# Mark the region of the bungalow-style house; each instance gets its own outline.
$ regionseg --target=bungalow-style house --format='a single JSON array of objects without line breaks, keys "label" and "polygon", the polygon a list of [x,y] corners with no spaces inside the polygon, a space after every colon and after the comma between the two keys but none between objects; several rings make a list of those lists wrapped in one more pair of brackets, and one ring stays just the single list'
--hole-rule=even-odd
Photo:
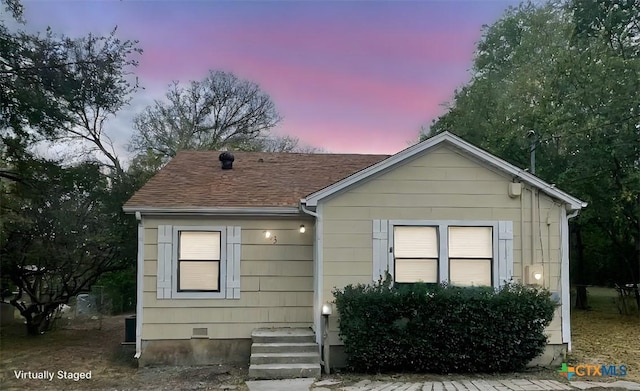
[{"label": "bungalow-style house", "polygon": [[568,221],[587,204],[534,176],[449,133],[442,133],[391,156],[375,155],[321,154],[191,151],[181,152],[126,203],[124,209],[138,218],[138,288],[136,338],[136,356],[141,364],[181,364],[252,363],[250,373],[257,377],[284,377],[288,374],[265,375],[261,369],[292,363],[288,375],[317,375],[320,361],[328,367],[345,363],[335,308],[329,318],[326,334],[322,312],[333,300],[332,289],[356,283],[374,283],[388,271],[397,282],[447,282],[458,285],[488,285],[497,287],[510,280],[547,287],[560,305],[548,330],[548,349],[537,361],[546,364],[557,363],[570,348]]}]

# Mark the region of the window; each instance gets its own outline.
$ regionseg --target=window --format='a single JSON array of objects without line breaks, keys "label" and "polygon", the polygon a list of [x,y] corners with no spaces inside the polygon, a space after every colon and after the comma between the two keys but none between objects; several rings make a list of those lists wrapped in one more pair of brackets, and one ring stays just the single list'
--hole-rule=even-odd
[{"label": "window", "polygon": [[157,299],[240,299],[240,291],[241,228],[233,226],[182,226],[158,225],[157,260]]},{"label": "window", "polygon": [[178,291],[189,291],[220,292],[220,276],[221,232],[185,231],[179,231],[178,272]]},{"label": "window", "polygon": [[492,270],[493,248],[492,227],[480,227],[458,226],[448,228],[449,280],[451,284],[460,286],[481,285],[490,286],[492,281]]},{"label": "window", "polygon": [[395,280],[396,282],[407,283],[420,281],[430,283],[438,283],[438,247],[437,232],[435,227],[405,226],[395,226],[394,231]]},{"label": "window", "polygon": [[388,272],[393,276],[394,281],[402,283],[420,281],[430,283],[444,282],[460,286],[498,286],[511,279],[513,268],[513,223],[509,221],[432,221],[410,220],[373,220],[373,281],[379,281]]}]

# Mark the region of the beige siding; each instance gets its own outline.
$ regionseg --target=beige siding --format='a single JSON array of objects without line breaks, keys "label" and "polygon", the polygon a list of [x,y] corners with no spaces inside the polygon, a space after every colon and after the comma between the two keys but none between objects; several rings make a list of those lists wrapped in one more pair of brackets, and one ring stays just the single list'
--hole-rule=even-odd
[{"label": "beige siding", "polygon": [[[514,280],[521,280],[523,273],[523,265],[534,263],[544,263],[545,287],[555,292],[560,292],[560,231],[561,205],[548,197],[535,191],[533,199],[531,189],[523,188],[522,197],[510,199],[508,192],[510,177],[462,155],[451,147],[441,147],[330,198],[322,203],[324,240],[323,245],[323,301],[333,301],[332,289],[355,283],[370,283],[372,279],[372,219],[380,219],[513,221],[514,234]],[[561,343],[561,314],[559,309],[553,322],[548,329],[551,343]],[[337,335],[338,325],[335,315],[330,322],[330,341],[339,341]]]},{"label": "beige siding", "polygon": [[[288,326],[311,327],[313,320],[313,240],[315,236],[313,225],[309,220],[279,219],[233,219],[219,220],[202,218],[178,219],[145,218],[143,298],[143,317],[142,340],[167,339],[187,339],[192,337],[193,328],[207,328],[209,338],[250,338],[251,330],[258,327],[269,327]],[[156,299],[156,293],[158,225],[189,226],[241,226],[241,299]],[[277,243],[272,245],[272,239],[265,239],[264,230],[269,230],[277,239]],[[298,231],[300,224],[304,224],[307,229],[303,235]]]}]

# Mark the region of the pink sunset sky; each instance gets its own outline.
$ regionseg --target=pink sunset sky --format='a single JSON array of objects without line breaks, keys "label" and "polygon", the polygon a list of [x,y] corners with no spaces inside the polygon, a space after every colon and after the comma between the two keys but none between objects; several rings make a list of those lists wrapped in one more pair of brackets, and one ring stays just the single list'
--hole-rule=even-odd
[{"label": "pink sunset sky", "polygon": [[144,52],[135,73],[144,89],[136,94],[131,105],[108,123],[107,129],[119,152],[126,155],[126,146],[132,133],[132,118],[155,99],[162,99],[169,83],[175,80],[183,82],[203,79],[210,70],[225,70],[257,83],[272,97],[283,120],[273,133],[298,137],[303,144],[319,147],[329,152],[374,153],[392,154],[415,142],[422,125],[427,125],[445,111],[443,104],[452,100],[454,91],[469,80],[475,45],[481,38],[483,25],[495,22],[509,6],[517,5],[516,1],[326,1],[130,1],[36,1],[24,0],[26,31],[43,31],[48,25],[56,32],[75,37],[89,33],[108,34],[116,25],[121,39],[136,39]]}]

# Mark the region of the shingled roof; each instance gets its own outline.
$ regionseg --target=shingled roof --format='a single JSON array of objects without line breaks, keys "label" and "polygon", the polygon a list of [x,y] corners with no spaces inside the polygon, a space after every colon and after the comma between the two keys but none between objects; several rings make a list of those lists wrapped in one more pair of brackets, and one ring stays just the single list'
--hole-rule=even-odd
[{"label": "shingled roof", "polygon": [[233,152],[235,159],[232,170],[222,170],[219,158],[220,152],[212,151],[181,151],[124,205],[125,209],[146,208],[212,208],[297,207],[301,198],[324,188],[361,170],[390,157],[387,155],[321,154],[245,152]]}]

